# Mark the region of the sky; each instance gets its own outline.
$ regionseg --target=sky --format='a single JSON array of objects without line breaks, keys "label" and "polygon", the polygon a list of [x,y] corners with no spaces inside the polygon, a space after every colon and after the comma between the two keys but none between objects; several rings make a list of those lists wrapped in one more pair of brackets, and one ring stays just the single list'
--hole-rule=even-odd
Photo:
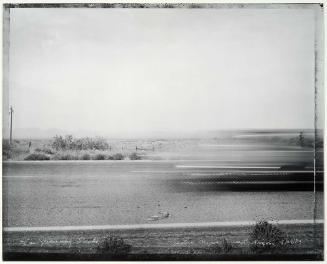
[{"label": "sky", "polygon": [[[33,137],[37,130],[47,131],[50,138],[55,131],[68,131],[75,135],[91,133],[103,136],[150,134],[155,131],[176,132],[230,129],[264,129],[313,128],[314,122],[314,11],[310,9],[113,9],[14,8],[10,10],[9,95],[9,103],[14,109],[14,133],[27,137]],[[4,125],[8,128],[8,119]]]}]

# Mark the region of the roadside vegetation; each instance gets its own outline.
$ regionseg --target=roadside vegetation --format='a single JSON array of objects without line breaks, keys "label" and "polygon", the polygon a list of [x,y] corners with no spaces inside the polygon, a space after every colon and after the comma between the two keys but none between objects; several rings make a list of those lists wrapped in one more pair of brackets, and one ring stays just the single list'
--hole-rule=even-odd
[{"label": "roadside vegetation", "polygon": [[242,244],[229,241],[225,238],[220,239],[216,242],[212,244],[206,249],[209,254],[220,255],[230,255],[234,254],[255,255],[279,254],[283,254],[286,252],[290,252],[296,248],[296,245],[302,242],[298,239],[294,239],[286,235],[286,233],[277,226],[279,225],[272,224],[267,221],[263,220],[264,221],[259,221],[249,230],[249,234],[248,238],[242,246]]},{"label": "roadside vegetation", "polygon": [[139,155],[135,152],[134,151],[131,155],[130,153],[129,159],[130,157],[130,160],[141,160],[141,156]]},{"label": "roadside vegetation", "polygon": [[3,140],[2,143],[2,156],[3,160],[16,159],[23,160],[29,153],[29,152],[28,148],[25,147],[20,140],[13,140],[13,141],[10,145],[9,140]]},{"label": "roadside vegetation", "polygon": [[124,241],[122,238],[114,236],[107,236],[100,241],[98,242],[97,251],[99,253],[104,255],[115,256],[126,256],[131,250],[132,246]]},{"label": "roadside vegetation", "polygon": [[[62,250],[63,256],[70,256],[83,259],[87,257],[93,260],[141,260],[142,257],[147,256],[155,258],[160,255],[177,260],[261,260],[323,260],[323,225],[319,225],[319,246],[312,251],[312,226],[284,226],[283,230],[277,225],[264,221],[260,221],[251,227],[237,227],[226,230],[204,232],[200,230],[195,230],[188,232],[180,232],[159,230],[155,231],[134,232],[130,230],[125,232],[115,231],[108,233],[101,233],[84,232],[46,238],[37,233],[31,237],[21,234],[20,239],[9,239],[8,235],[4,237],[5,252],[10,250],[17,243],[21,243],[18,250],[22,250],[28,255],[36,249],[44,249],[41,254],[45,254],[52,248]],[[60,242],[65,241],[66,249]],[[74,260],[74,258],[67,257],[67,260]],[[165,260],[160,258],[156,260]]]},{"label": "roadside vegetation", "polygon": [[209,251],[215,254],[226,254],[231,252],[233,248],[232,244],[229,242],[224,238],[217,243],[214,243],[214,244],[210,246]]},{"label": "roadside vegetation", "polygon": [[116,151],[120,149],[114,149],[109,144],[106,139],[98,137],[94,138],[89,137],[81,138],[75,138],[70,135],[65,136],[56,136],[50,140],[14,140],[10,145],[9,140],[3,140],[2,156],[4,160],[49,160],[126,160],[138,160],[142,159],[142,156],[135,152],[121,148],[123,153]]},{"label": "roadside vegetation", "polygon": [[29,154],[27,157],[26,156],[24,160],[50,160],[50,157],[44,154],[40,153],[32,153],[33,154]]},{"label": "roadside vegetation", "polygon": [[266,221],[258,221],[255,225],[250,235],[249,241],[250,243],[250,248],[253,252],[258,253],[262,253],[278,251],[286,249],[287,242],[285,233],[281,229],[276,226],[271,224]]},{"label": "roadside vegetation", "polygon": [[40,148],[36,148],[35,151],[36,152],[42,152],[46,154],[50,154],[49,155],[55,154],[55,151],[49,148],[42,148],[44,149]]},{"label": "roadside vegetation", "polygon": [[[313,148],[314,141],[317,149],[323,147],[323,140],[322,135],[318,134],[315,142],[313,135],[309,133],[301,131],[290,136],[276,136],[268,134],[264,136],[260,135],[246,138],[238,137],[215,137],[211,138],[159,139],[112,139],[109,141],[100,137],[88,137],[76,138],[71,135],[62,136],[58,135],[50,139],[27,139],[13,140],[10,145],[8,140],[3,140],[3,148],[2,150],[3,160],[32,160],[28,156],[34,153],[43,154],[47,156],[52,160],[139,160],[144,158],[153,160],[175,158],[177,157],[181,150],[186,151],[188,150],[196,156],[198,151],[197,146],[202,143],[217,144],[246,144],[255,146],[259,144],[275,145],[277,149],[280,146],[287,147],[289,146],[299,148]],[[32,158],[38,158],[35,154]]]},{"label": "roadside vegetation", "polygon": [[109,149],[109,145],[105,139],[99,137],[95,138],[91,138],[87,137],[83,138],[75,138],[74,139],[72,135],[68,135],[64,137],[62,136],[55,136],[53,139],[52,144],[52,148],[56,150],[56,151],[75,150],[105,150]]},{"label": "roadside vegetation", "polygon": [[273,144],[290,146],[306,148],[313,148],[315,144],[317,149],[318,148],[323,148],[323,137],[318,132],[317,134],[317,138],[315,139],[313,134],[308,134],[302,131],[300,131],[297,136],[287,137],[289,136],[275,136],[267,134],[267,136],[262,136],[254,137],[256,141],[257,142],[269,144]]}]

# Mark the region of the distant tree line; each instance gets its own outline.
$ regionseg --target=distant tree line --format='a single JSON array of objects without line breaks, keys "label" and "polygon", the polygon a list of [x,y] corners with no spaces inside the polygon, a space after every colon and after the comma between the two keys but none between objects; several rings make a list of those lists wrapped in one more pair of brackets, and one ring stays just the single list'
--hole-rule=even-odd
[{"label": "distant tree line", "polygon": [[105,139],[103,138],[98,137],[94,138],[87,137],[81,138],[75,138],[74,139],[72,135],[66,135],[65,137],[56,135],[53,139],[52,146],[53,149],[58,150],[105,150],[109,148],[109,145]]}]

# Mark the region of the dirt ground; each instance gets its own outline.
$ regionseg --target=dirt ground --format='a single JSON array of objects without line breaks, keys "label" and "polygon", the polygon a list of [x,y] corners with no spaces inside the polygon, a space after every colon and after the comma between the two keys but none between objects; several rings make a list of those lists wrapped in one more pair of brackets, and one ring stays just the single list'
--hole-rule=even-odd
[{"label": "dirt ground", "polygon": [[[215,227],[160,229],[127,230],[105,231],[107,230],[56,232],[4,232],[4,258],[15,260],[48,259],[63,259],[67,260],[80,259],[101,259],[105,256],[105,252],[98,252],[99,241],[107,236],[123,238],[124,243],[131,245],[131,251],[123,256],[106,256],[110,259],[128,259],[141,260],[150,259],[155,260],[168,259],[203,260],[225,259],[230,260],[254,259],[258,260],[275,259],[293,260],[298,259],[323,259],[323,225],[297,224],[279,225],[278,227],[285,232],[288,241],[286,246],[276,251],[256,251],[250,248],[249,236],[253,226],[227,227]],[[227,250],[220,246],[224,239],[231,247]]]}]

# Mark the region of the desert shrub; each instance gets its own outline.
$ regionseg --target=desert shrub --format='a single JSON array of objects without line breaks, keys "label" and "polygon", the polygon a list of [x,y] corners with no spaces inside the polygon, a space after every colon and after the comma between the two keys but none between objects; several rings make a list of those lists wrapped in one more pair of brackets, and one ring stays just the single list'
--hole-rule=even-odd
[{"label": "desert shrub", "polygon": [[81,160],[90,160],[91,158],[92,157],[88,154],[86,153],[81,156]]},{"label": "desert shrub", "polygon": [[93,159],[96,160],[105,160],[106,159],[106,155],[104,154],[96,154]]},{"label": "desert shrub", "polygon": [[260,253],[260,252],[273,251],[277,249],[282,249],[285,244],[286,240],[284,232],[278,228],[278,227],[271,224],[266,221],[260,221],[255,224],[255,225],[251,233],[250,234],[249,243],[250,241],[250,247],[252,251]]},{"label": "desert shrub", "polygon": [[61,160],[78,160],[78,157],[74,155],[70,154],[66,154],[61,156]]},{"label": "desert shrub", "polygon": [[60,160],[60,157],[61,155],[57,153],[57,154],[54,155],[50,158],[53,160]]},{"label": "desert shrub", "polygon": [[93,149],[100,150],[105,150],[109,148],[109,144],[107,143],[105,139],[99,137],[97,138],[96,138],[91,141],[93,145],[92,146]]},{"label": "desert shrub", "polygon": [[216,254],[227,253],[228,253],[233,249],[232,244],[225,239],[224,237],[219,243],[216,243],[214,244],[210,247],[210,251]]},{"label": "desert shrub", "polygon": [[78,157],[74,155],[70,154],[56,154],[53,158],[53,159],[58,160],[78,160]]},{"label": "desert shrub", "polygon": [[12,153],[8,152],[3,151],[2,154],[2,159],[5,160],[9,160],[11,158],[11,154]]},{"label": "desert shrub", "polygon": [[47,154],[51,154],[49,155],[56,153],[54,151],[48,148],[44,148],[42,151]]},{"label": "desert shrub", "polygon": [[40,153],[33,153],[24,158],[24,160],[50,160],[50,159],[47,155]]},{"label": "desert shrub", "polygon": [[124,157],[121,153],[117,153],[117,154],[112,155],[112,159],[115,160],[123,160],[124,158]]},{"label": "desert shrub", "polygon": [[141,156],[140,156],[135,152],[131,153],[129,156],[130,160],[141,160]]},{"label": "desert shrub", "polygon": [[16,140],[13,140],[11,144],[10,143],[8,139],[3,139],[2,152],[3,157],[2,155],[3,160],[14,159],[20,156],[24,156],[29,154],[29,149],[25,146],[22,144],[17,143]]},{"label": "desert shrub", "polygon": [[90,149],[95,150],[105,150],[109,148],[109,144],[107,143],[105,139],[99,137],[95,138],[88,138],[90,137],[74,139],[72,135],[68,135],[64,137],[62,136],[55,136],[53,139],[52,143],[52,147],[57,150],[86,150]]},{"label": "desert shrub", "polygon": [[6,149],[10,149],[11,145],[10,147],[10,143],[9,140],[3,139],[2,144],[3,150],[5,148]]},{"label": "desert shrub", "polygon": [[49,155],[56,153],[54,151],[48,148],[42,148],[44,149],[38,148],[36,148],[35,151],[38,152],[43,152],[47,154],[51,154]]},{"label": "desert shrub", "polygon": [[59,150],[66,150],[67,144],[65,140],[62,136],[58,136],[56,135],[53,140],[52,145],[52,147],[58,151]]},{"label": "desert shrub", "polygon": [[99,242],[97,249],[99,253],[111,255],[127,255],[131,250],[131,248],[132,246],[128,244],[121,238],[113,236],[107,236]]},{"label": "desert shrub", "polygon": [[2,145],[2,155],[4,160],[8,159],[12,156],[11,155],[12,150],[10,145],[9,140],[3,140]]}]

